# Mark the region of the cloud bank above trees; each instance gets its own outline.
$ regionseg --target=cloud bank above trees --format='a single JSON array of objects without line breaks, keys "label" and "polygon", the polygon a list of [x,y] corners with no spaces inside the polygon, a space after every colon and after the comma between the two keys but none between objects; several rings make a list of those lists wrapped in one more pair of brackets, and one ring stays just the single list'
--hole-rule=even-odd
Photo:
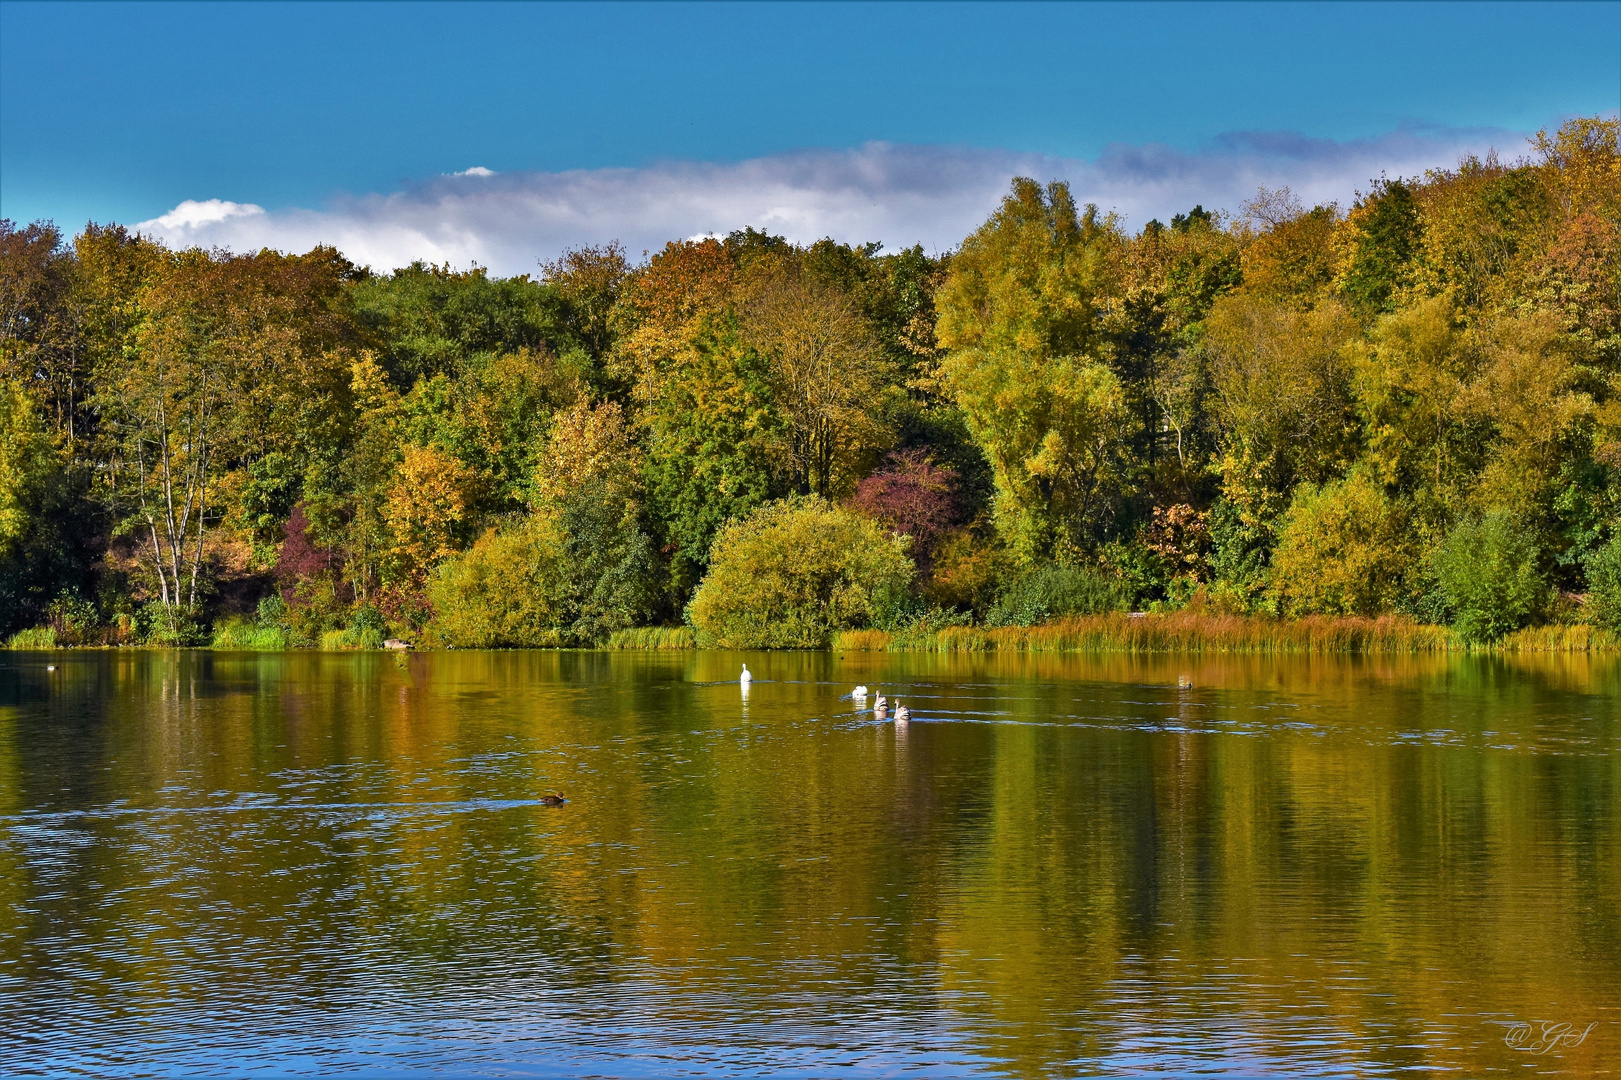
[{"label": "cloud bank above trees", "polygon": [[333,244],[355,261],[383,271],[420,259],[463,267],[475,262],[503,275],[532,271],[565,249],[618,239],[636,256],[677,238],[718,234],[751,225],[802,243],[828,236],[851,243],[879,240],[892,250],[920,243],[931,252],[952,248],[989,215],[1015,175],[1068,180],[1078,200],[1122,215],[1133,230],[1154,216],[1163,220],[1196,204],[1235,212],[1261,188],[1290,187],[1306,205],[1334,200],[1344,205],[1380,174],[1410,176],[1494,149],[1507,159],[1524,152],[1525,135],[1502,130],[1405,127],[1376,138],[1341,142],[1289,133],[1230,133],[1191,153],[1162,145],[1115,145],[1091,161],[1002,150],[873,142],[849,150],[807,150],[732,163],[668,162],[645,167],[543,172],[496,172],[478,165],[384,193],[337,196],[322,208],[267,209],[214,198],[188,201],[136,227],[173,245],[303,251],[319,243]]}]

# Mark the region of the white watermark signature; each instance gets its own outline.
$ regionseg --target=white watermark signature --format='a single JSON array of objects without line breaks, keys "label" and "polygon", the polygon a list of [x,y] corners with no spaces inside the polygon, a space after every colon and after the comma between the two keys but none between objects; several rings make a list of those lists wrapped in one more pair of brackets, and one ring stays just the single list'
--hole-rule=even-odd
[{"label": "white watermark signature", "polygon": [[1561,1048],[1570,1048],[1581,1045],[1596,1024],[1592,1023],[1578,1030],[1569,1022],[1544,1022],[1537,1024],[1520,1021],[1510,1026],[1504,1036],[1504,1042],[1510,1049],[1535,1055],[1544,1055]]}]

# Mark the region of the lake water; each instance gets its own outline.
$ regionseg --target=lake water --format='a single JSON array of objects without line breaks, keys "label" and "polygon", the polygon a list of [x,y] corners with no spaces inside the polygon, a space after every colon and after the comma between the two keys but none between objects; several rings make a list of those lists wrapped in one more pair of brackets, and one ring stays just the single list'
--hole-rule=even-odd
[{"label": "lake water", "polygon": [[[1580,657],[1280,659],[673,653],[226,654],[128,651],[0,655],[0,1073],[488,1075],[1303,1075],[1614,1075],[1621,1067],[1621,676],[1615,662]],[[877,721],[845,696],[856,682],[904,699],[915,717],[905,730]],[[746,697],[735,679],[743,658],[757,677]],[[570,800],[556,809],[537,800],[555,788]]]}]

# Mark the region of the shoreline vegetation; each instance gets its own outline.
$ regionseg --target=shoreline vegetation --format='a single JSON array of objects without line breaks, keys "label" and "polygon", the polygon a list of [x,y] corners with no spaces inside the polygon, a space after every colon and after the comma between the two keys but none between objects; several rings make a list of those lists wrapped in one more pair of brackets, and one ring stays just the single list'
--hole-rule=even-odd
[{"label": "shoreline vegetation", "polygon": [[[868,629],[835,632],[826,650],[834,652],[947,653],[953,652],[1305,655],[1390,655],[1424,653],[1621,653],[1621,634],[1579,623],[1526,627],[1488,643],[1470,642],[1449,627],[1423,624],[1399,617],[1311,617],[1289,620],[1252,616],[1181,611],[1166,613],[1117,613],[1063,618],[1032,626],[987,627],[963,625],[891,631]],[[692,651],[700,647],[692,627],[648,627],[614,631],[600,651]],[[232,623],[216,634],[209,648],[219,651],[292,652],[284,632]],[[43,651],[75,646],[59,646],[52,629],[21,631],[6,642],[6,649]],[[325,635],[316,651],[382,651],[383,645],[345,631]]]},{"label": "shoreline vegetation", "polygon": [[1115,614],[1067,618],[1035,626],[984,627],[962,626],[893,634],[874,630],[847,631],[834,638],[834,651],[938,652],[1336,654],[1391,654],[1472,651],[1537,652],[1593,652],[1621,650],[1621,637],[1583,624],[1528,628],[1489,643],[1470,643],[1449,627],[1421,624],[1398,617],[1308,617],[1290,621],[1250,616],[1175,612]]},{"label": "shoreline vegetation", "polygon": [[1019,176],[979,226],[949,252],[780,236],[755,228],[670,243],[636,261],[617,241],[569,251],[511,278],[419,262],[390,270],[359,266],[326,244],[304,253],[176,250],[118,224],[91,224],[71,238],[53,223],[0,221],[0,641],[17,645],[367,650],[407,641],[419,649],[825,649],[948,652],[1414,653],[1483,650],[1580,653],[1615,650],[1621,623],[1621,121],[1586,116],[1536,134],[1518,157],[1470,157],[1408,177],[1372,179],[1350,204],[1306,205],[1286,189],[1138,223],[1078,202],[1066,183]]}]

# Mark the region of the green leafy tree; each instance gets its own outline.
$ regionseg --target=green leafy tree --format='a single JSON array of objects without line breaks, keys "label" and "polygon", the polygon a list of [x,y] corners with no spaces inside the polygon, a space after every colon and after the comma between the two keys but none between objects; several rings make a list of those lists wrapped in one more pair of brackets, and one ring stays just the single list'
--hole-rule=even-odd
[{"label": "green leafy tree", "polygon": [[75,490],[69,483],[38,406],[21,380],[5,377],[0,378],[0,633],[8,633],[41,619],[50,600],[62,592],[74,593],[81,587],[84,574],[81,545],[71,533],[82,520],[71,503]]},{"label": "green leafy tree", "polygon": [[1590,623],[1621,634],[1621,536],[1617,536],[1589,556],[1585,564],[1587,599],[1581,613]]},{"label": "green leafy tree", "polygon": [[1537,553],[1533,536],[1509,513],[1498,509],[1476,519],[1466,519],[1455,526],[1433,558],[1435,576],[1459,634],[1471,642],[1489,642],[1526,625],[1546,608],[1548,588],[1536,565]]},{"label": "green leafy tree", "polygon": [[543,284],[524,276],[493,280],[483,267],[463,272],[416,262],[389,275],[368,276],[356,282],[351,291],[357,320],[372,334],[380,348],[380,360],[399,390],[407,390],[418,378],[440,375],[455,377],[472,358],[529,349],[568,355],[575,340],[564,298],[556,285]]},{"label": "green leafy tree", "polygon": [[814,496],[771,503],[722,529],[716,539],[708,573],[689,606],[689,616],[703,642],[726,648],[815,648],[825,646],[834,631],[871,625],[881,614],[886,602],[910,589],[915,573],[904,538],[894,536],[866,518]]},{"label": "green leafy tree", "polygon": [[1399,179],[1379,181],[1373,192],[1358,202],[1349,215],[1346,257],[1338,284],[1341,293],[1357,313],[1369,316],[1392,310],[1400,293],[1412,280],[1412,263],[1421,245],[1423,228],[1418,206],[1411,185]]},{"label": "green leafy tree", "polygon": [[599,644],[615,631],[647,623],[658,604],[658,565],[651,539],[642,525],[645,507],[644,456],[617,402],[589,406],[583,401],[557,417],[536,484],[535,514],[555,519],[561,532],[566,571],[555,606],[567,616],[566,635],[580,643]]}]

